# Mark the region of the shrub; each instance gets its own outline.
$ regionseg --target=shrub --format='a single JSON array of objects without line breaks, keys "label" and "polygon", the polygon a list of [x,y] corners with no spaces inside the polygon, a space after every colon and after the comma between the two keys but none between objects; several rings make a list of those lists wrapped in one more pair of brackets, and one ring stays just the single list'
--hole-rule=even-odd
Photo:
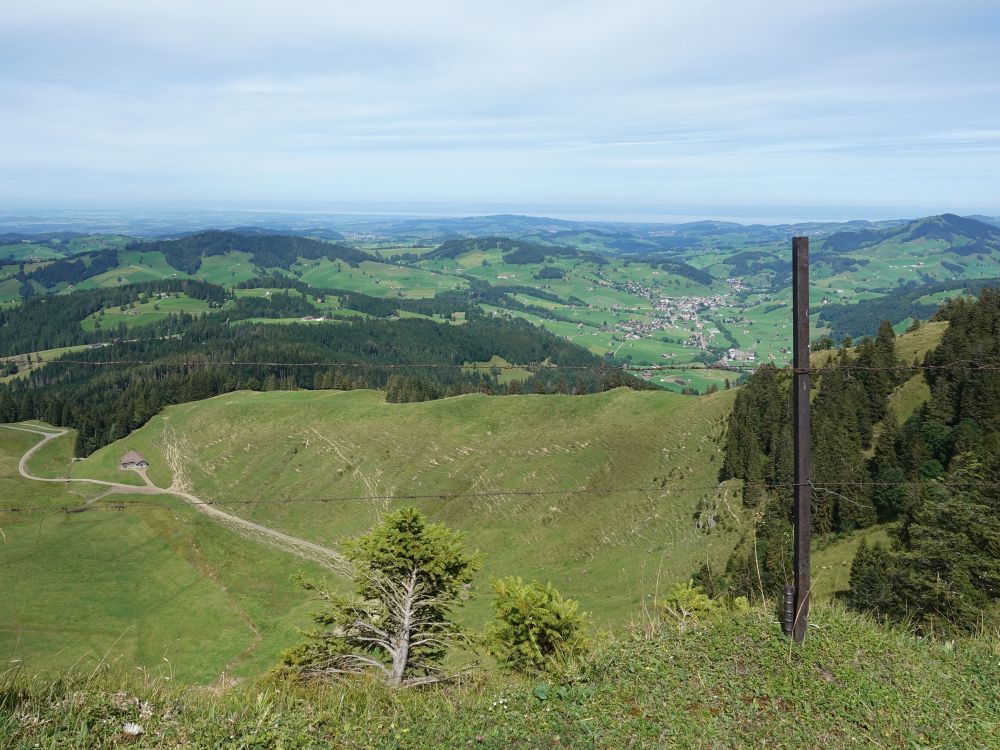
[{"label": "shrub", "polygon": [[683,584],[675,584],[659,603],[664,613],[677,623],[678,629],[683,632],[695,626],[701,621],[708,619],[723,607],[704,593],[700,587],[694,585],[693,580]]},{"label": "shrub", "polygon": [[486,641],[488,649],[504,667],[516,671],[543,670],[552,665],[554,660],[582,654],[589,649],[589,640],[585,633],[589,620],[587,615],[578,611],[578,603],[570,599],[563,599],[559,592],[549,584],[543,586],[536,581],[525,583],[519,578],[507,577],[493,580],[492,584],[496,597],[493,604],[497,619],[487,627]]}]

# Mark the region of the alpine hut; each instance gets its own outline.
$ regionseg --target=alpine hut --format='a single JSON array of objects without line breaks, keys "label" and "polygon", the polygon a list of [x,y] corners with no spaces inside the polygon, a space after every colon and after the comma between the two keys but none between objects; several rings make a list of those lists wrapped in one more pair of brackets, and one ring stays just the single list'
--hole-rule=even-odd
[{"label": "alpine hut", "polygon": [[122,470],[142,468],[148,467],[148,462],[139,452],[132,450],[122,456],[120,463],[120,469]]}]

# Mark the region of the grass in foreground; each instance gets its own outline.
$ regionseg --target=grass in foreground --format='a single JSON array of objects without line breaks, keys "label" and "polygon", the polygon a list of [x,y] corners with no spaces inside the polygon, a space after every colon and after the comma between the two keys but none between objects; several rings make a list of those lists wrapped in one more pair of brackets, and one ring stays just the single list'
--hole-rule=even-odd
[{"label": "grass in foreground", "polygon": [[[0,745],[7,747],[74,747],[319,748],[560,747],[807,748],[987,748],[1000,746],[1000,654],[994,641],[947,643],[917,639],[832,608],[817,608],[806,645],[795,649],[782,637],[770,612],[724,613],[712,623],[683,633],[668,625],[652,636],[604,643],[587,664],[563,668],[558,678],[513,678],[483,671],[458,683],[434,689],[391,691],[362,679],[334,685],[298,685],[271,679],[225,688],[179,688],[161,678],[105,673],[44,683],[16,675],[0,676]],[[138,723],[143,732],[134,738],[122,733],[125,722]]]}]

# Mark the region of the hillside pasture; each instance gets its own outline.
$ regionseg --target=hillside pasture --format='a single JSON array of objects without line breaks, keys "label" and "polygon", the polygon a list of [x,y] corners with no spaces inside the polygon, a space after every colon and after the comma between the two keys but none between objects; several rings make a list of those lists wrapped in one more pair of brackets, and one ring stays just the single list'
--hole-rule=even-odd
[{"label": "hillside pasture", "polygon": [[[123,441],[108,446],[79,464],[80,475],[115,476],[114,461],[128,448],[136,448],[151,460],[150,477],[162,487],[177,479],[177,469],[198,495],[232,505],[230,510],[264,525],[328,546],[367,527],[385,511],[401,505],[418,505],[432,517],[465,531],[470,545],[486,553],[481,588],[490,575],[514,574],[551,581],[567,594],[580,598],[602,624],[618,623],[658,585],[686,579],[706,558],[719,562],[727,556],[742,518],[728,515],[711,534],[695,528],[695,506],[716,496],[721,436],[732,392],[696,399],[669,393],[619,390],[590,396],[467,396],[413,404],[387,404],[382,393],[367,391],[240,392],[170,408]],[[482,622],[488,602],[477,599],[468,612],[472,622]]]},{"label": "hillside pasture", "polygon": [[[297,640],[295,628],[306,624],[309,604],[289,578],[297,571],[320,575],[312,563],[234,534],[176,498],[118,494],[101,499],[101,489],[86,485],[27,481],[17,474],[17,460],[40,439],[32,434],[0,426],[0,565],[4,570],[0,619],[0,661],[30,675],[52,675],[74,666],[90,671],[100,662],[191,683],[213,682],[224,673],[234,676],[258,675],[275,663],[281,650]],[[30,461],[30,471],[43,476],[67,476],[72,433],[51,443]],[[90,500],[91,510],[73,513],[44,511],[83,506]],[[114,479],[120,482],[128,472],[118,472]],[[4,508],[31,509],[5,513]]]},{"label": "hillside pasture", "polygon": [[458,278],[410,266],[401,266],[365,261],[355,268],[344,262],[323,259],[316,261],[304,261],[293,266],[293,270],[301,273],[301,280],[315,287],[339,289],[358,292],[378,297],[429,298],[440,292],[465,287],[467,283]]},{"label": "hillside pasture", "polygon": [[123,324],[126,328],[137,328],[157,322],[172,314],[186,313],[196,315],[208,312],[210,308],[208,302],[204,300],[191,298],[180,292],[178,296],[154,297],[145,302],[136,302],[123,311],[116,307],[104,309],[92,314],[81,321],[81,327],[87,331],[94,331],[99,324],[101,329],[113,329]]},{"label": "hillside pasture", "polygon": [[505,385],[511,381],[526,381],[534,374],[530,370],[514,366],[502,357],[494,355],[490,360],[481,362],[465,362],[462,369],[467,372],[477,371],[484,375],[491,376],[493,368],[499,368],[496,376],[497,382]]},{"label": "hillside pasture", "polygon": [[129,283],[134,283],[172,278],[187,278],[188,275],[170,266],[159,252],[124,251],[119,253],[119,266],[87,279],[76,285],[76,289],[87,289],[113,287]]}]

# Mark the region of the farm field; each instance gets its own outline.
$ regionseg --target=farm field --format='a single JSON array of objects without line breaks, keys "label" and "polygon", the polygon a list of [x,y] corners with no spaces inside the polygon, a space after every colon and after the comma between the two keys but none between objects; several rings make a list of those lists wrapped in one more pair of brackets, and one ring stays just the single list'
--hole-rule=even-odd
[{"label": "farm field", "polygon": [[86,289],[117,286],[122,284],[156,280],[168,278],[184,278],[189,276],[167,264],[161,252],[154,252],[124,251],[119,254],[119,266],[82,282],[74,288]]},{"label": "farm field", "polygon": [[315,287],[348,290],[380,297],[397,296],[411,298],[427,298],[441,292],[466,286],[464,281],[418,268],[363,261],[356,269],[343,262],[324,260],[297,263],[293,268],[301,273],[300,279]]},{"label": "farm field", "polygon": [[502,357],[495,355],[490,360],[481,362],[466,362],[463,369],[469,372],[477,371],[484,374],[489,374],[496,367],[496,381],[503,385],[513,381],[525,381],[533,374],[530,370],[517,367]]},{"label": "farm field", "polygon": [[259,274],[252,262],[250,253],[232,251],[223,255],[203,257],[196,276],[208,282],[227,286],[231,286],[255,277]]},{"label": "farm field", "polygon": [[21,242],[14,244],[0,244],[0,259],[5,261],[9,259],[16,262],[34,260],[56,259],[64,257],[65,253],[60,250],[41,244],[30,242]]},{"label": "farm field", "polygon": [[[441,240],[420,233],[364,232],[345,242],[380,259],[353,266],[341,260],[299,258],[288,268],[256,268],[248,251],[203,256],[194,277],[229,287],[263,274],[289,275],[314,286],[354,291],[382,298],[422,299],[482,282],[510,292],[515,304],[498,309],[525,318],[596,353],[616,357],[619,362],[643,365],[717,361],[733,349],[754,355],[751,362],[785,364],[789,360],[790,302],[787,241],[779,241],[768,227],[703,226],[673,251],[657,250],[656,232],[640,240],[644,230],[632,226],[627,232],[584,229],[520,234],[539,262],[508,263],[510,242],[470,242],[465,250],[449,255],[436,254]],[[997,231],[978,223],[944,215],[903,223],[884,222],[875,234],[883,239],[870,246],[841,245],[826,255],[825,239],[819,235],[812,279],[813,336],[831,333],[821,308],[878,299],[903,282],[912,284],[1000,275],[997,255],[970,250],[975,237]],[[47,290],[34,280],[28,285],[38,294],[111,286],[143,280],[187,277],[166,263],[162,252],[131,245],[125,250],[126,238],[110,236],[80,239],[79,248],[119,247],[119,266],[70,288],[64,281]],[[672,389],[690,388],[701,392],[726,380],[697,373],[682,385],[683,377],[654,381]],[[19,300],[18,265],[7,265],[0,286],[0,305]],[[962,292],[961,287],[915,296],[921,306],[936,303]],[[898,333],[906,329],[913,320],[904,314],[892,320]],[[575,249],[587,253],[597,251],[603,256],[573,255]],[[622,238],[639,255],[622,250]],[[518,217],[497,217],[496,226]],[[26,273],[39,266],[38,262],[25,264]],[[337,304],[332,299],[320,307],[329,309]]]}]

